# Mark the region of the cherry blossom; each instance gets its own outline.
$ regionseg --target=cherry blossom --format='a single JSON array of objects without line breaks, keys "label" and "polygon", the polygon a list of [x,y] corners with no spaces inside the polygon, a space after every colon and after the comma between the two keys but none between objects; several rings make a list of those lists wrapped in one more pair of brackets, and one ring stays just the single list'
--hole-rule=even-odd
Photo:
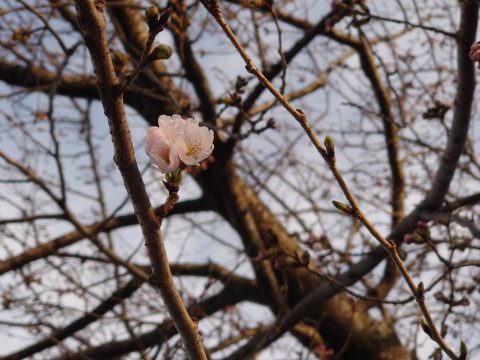
[{"label": "cherry blossom", "polygon": [[199,165],[200,162],[208,157],[212,152],[214,147],[213,143],[214,135],[213,131],[203,126],[199,126],[199,120],[189,118],[184,121],[183,131],[182,136],[179,137],[176,142],[178,146],[180,160],[186,165]]},{"label": "cherry blossom", "polygon": [[184,120],[181,116],[176,114],[171,116],[161,115],[158,121],[159,126],[149,128],[146,137],[145,150],[151,161],[155,169],[163,173],[171,173],[177,171],[182,164],[187,165],[197,165],[209,156],[213,150],[213,140],[214,136],[213,131],[203,126],[199,126],[199,120],[190,118]]},{"label": "cherry blossom", "polygon": [[146,137],[145,150],[148,156],[149,156],[154,168],[162,173],[167,173],[175,171],[179,166],[180,164],[177,147],[161,128],[152,127],[148,129]]}]

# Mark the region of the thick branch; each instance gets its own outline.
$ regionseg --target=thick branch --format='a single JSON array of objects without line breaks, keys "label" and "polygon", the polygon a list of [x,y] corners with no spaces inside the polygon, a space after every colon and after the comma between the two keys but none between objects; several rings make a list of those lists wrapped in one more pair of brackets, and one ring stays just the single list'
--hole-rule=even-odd
[{"label": "thick branch", "polygon": [[461,9],[460,27],[458,32],[457,45],[457,89],[455,99],[455,108],[452,125],[448,139],[447,146],[442,156],[441,161],[431,188],[421,206],[426,209],[438,209],[442,204],[447,193],[455,172],[459,160],[464,150],[471,117],[472,106],[475,86],[475,72],[473,63],[469,58],[469,53],[470,47],[475,40],[478,22],[478,11],[479,5],[475,2],[466,2],[459,5]]},{"label": "thick branch", "polygon": [[176,327],[182,337],[188,356],[193,359],[207,359],[205,351],[201,342],[197,326],[188,313],[176,288],[171,274],[163,241],[159,229],[159,223],[155,211],[152,207],[136,162],[135,156],[122,98],[118,91],[119,82],[116,76],[111,58],[108,50],[105,21],[100,3],[96,3],[91,0],[79,0],[76,2],[79,21],[87,47],[91,56],[97,79],[97,84],[105,113],[108,119],[114,147],[114,159],[119,169],[132,204],[142,230],[152,267],[152,273],[151,280],[159,290]]}]

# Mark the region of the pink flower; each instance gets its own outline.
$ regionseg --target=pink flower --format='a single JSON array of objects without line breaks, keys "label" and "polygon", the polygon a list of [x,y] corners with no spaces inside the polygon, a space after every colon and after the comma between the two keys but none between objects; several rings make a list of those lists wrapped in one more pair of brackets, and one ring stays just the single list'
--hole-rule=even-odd
[{"label": "pink flower", "polygon": [[176,142],[178,146],[180,160],[186,165],[199,165],[200,161],[206,159],[212,152],[214,147],[213,143],[214,135],[213,131],[205,127],[199,126],[199,120],[190,118],[185,120],[183,127],[183,132]]},{"label": "pink flower", "polygon": [[162,128],[152,127],[148,129],[146,137],[145,150],[148,156],[149,156],[154,168],[162,173],[169,173],[175,171],[180,166],[177,147],[170,137],[169,138]]},{"label": "pink flower", "polygon": [[[480,41],[478,41],[473,44],[472,44],[470,49],[469,56],[471,61],[474,62],[480,61]],[[478,67],[480,70],[480,64],[479,62]]]},{"label": "pink flower", "polygon": [[150,158],[154,168],[163,173],[171,173],[177,170],[180,166],[182,162],[186,165],[199,165],[201,161],[207,158],[213,150],[213,140],[214,136],[213,131],[205,127],[199,126],[199,120],[190,118],[185,120],[179,115],[172,115],[171,117],[166,115],[161,115],[158,122],[160,126],[149,128],[146,135],[145,151]]}]

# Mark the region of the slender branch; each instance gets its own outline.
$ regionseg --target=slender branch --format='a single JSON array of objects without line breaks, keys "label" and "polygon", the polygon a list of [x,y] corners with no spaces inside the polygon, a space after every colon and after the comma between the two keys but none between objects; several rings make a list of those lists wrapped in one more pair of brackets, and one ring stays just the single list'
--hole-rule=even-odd
[{"label": "slender branch", "polygon": [[[129,339],[121,341],[114,341],[84,350],[78,353],[70,354],[61,357],[56,360],[82,360],[87,358],[106,359],[120,356],[135,351],[139,351],[139,340],[145,347],[158,346],[178,333],[170,320],[166,320],[154,329],[139,335],[136,339]],[[222,291],[197,303],[192,304],[189,308],[189,312],[198,319],[200,320],[228,306],[237,304],[243,301],[249,301],[261,304],[265,304],[265,300],[262,296],[262,291],[259,290],[254,280],[243,279],[240,281],[231,281],[227,283]]]},{"label": "slender branch", "polygon": [[[237,38],[224,19],[222,12],[217,0],[205,1],[207,0],[201,0],[202,3],[215,19],[237,50],[245,62],[247,71],[255,75],[258,79],[284,107],[300,124],[319,153],[327,163],[338,184],[346,197],[351,207],[351,215],[357,217],[372,235],[382,246],[388,253],[402,275],[411,292],[415,297],[418,305],[429,326],[431,333],[431,338],[453,359],[459,359],[445,341],[438,330],[425,303],[423,295],[418,290],[411,276],[402,261],[397,251],[395,242],[384,238],[363,213],[336,166],[335,157],[333,153],[333,143],[330,148],[325,149],[313,132],[305,114],[301,109],[295,109],[270,82],[258,68],[243,48]],[[258,347],[258,343],[254,348]]]},{"label": "slender branch", "polygon": [[128,298],[145,282],[142,280],[137,278],[133,278],[121,288],[118,289],[93,309],[81,317],[62,328],[53,332],[46,338],[32,345],[1,358],[3,360],[17,360],[24,359],[44,350],[56,345],[60,342],[69,337],[78,331],[86,327],[90,324],[98,320],[106,313],[112,309],[123,300]]},{"label": "slender branch", "polygon": [[457,90],[455,98],[455,109],[452,126],[449,134],[447,146],[442,156],[440,165],[437,171],[430,190],[425,199],[421,205],[424,209],[436,209],[441,206],[449,187],[456,169],[460,157],[464,150],[471,117],[472,106],[475,86],[475,72],[474,65],[468,55],[471,46],[475,40],[476,33],[478,22],[478,11],[479,7],[478,3],[469,1],[460,5],[461,9],[460,24],[457,41]]},{"label": "slender branch", "polygon": [[[0,262],[0,275],[10,271],[19,269],[29,263],[55,254],[61,249],[76,243],[86,238],[82,232],[76,230],[58,237],[46,243],[25,251],[18,255],[9,258]],[[138,220],[134,213],[115,217],[116,210],[111,215],[104,220],[83,226],[85,230],[90,236],[94,236],[101,232],[108,232],[120,228],[138,224]],[[202,199],[188,200],[177,203],[175,207],[166,215],[169,216],[195,211],[204,211],[209,210],[207,202]],[[28,217],[27,220],[32,221],[44,218],[49,215],[40,216],[32,218]],[[155,208],[158,217],[162,207]],[[60,215],[65,219],[65,214]],[[11,219],[15,221],[21,219]]]}]

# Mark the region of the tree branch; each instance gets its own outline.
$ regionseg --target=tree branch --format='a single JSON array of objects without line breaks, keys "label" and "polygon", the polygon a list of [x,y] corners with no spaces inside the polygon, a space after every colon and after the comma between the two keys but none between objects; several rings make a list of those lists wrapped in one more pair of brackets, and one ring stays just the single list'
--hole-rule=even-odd
[{"label": "tree branch", "polygon": [[168,260],[162,237],[159,230],[159,223],[155,211],[152,207],[139,170],[136,161],[122,98],[118,91],[119,84],[108,49],[106,33],[106,27],[102,5],[92,0],[77,0],[76,4],[79,21],[86,45],[90,53],[97,80],[97,85],[105,113],[108,119],[114,147],[114,159],[119,169],[142,231],[152,266],[151,280],[159,290],[176,327],[185,345],[188,356],[192,359],[207,359],[200,337],[197,326],[188,313],[176,288],[169,267]]}]

